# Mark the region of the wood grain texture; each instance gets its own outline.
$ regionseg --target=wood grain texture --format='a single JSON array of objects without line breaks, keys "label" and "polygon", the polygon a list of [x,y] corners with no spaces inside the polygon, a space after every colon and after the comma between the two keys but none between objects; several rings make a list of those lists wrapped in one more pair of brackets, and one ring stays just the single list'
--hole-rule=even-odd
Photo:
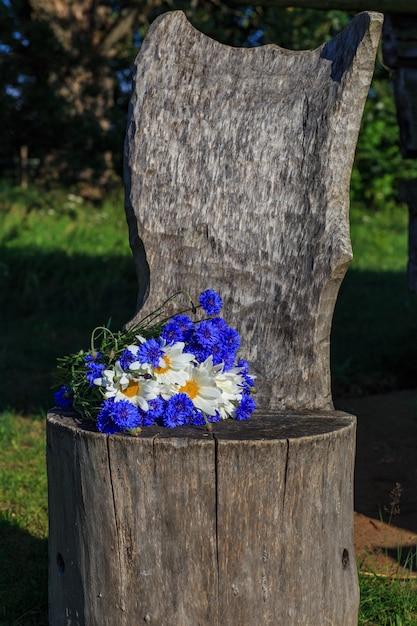
[{"label": "wood grain texture", "polygon": [[[119,608],[122,596],[119,578],[119,568],[118,541],[106,439],[94,432],[82,433],[72,428],[70,437],[64,428],[47,428],[47,441],[49,528],[49,624],[57,625],[85,626],[89,624],[107,624],[105,616],[113,614],[114,608],[112,601],[116,596]],[[110,599],[106,592],[110,587],[114,596]]]},{"label": "wood grain texture", "polygon": [[213,425],[212,434],[201,427],[148,428],[137,438],[121,435],[108,436],[91,431],[91,426],[68,415],[50,412],[47,421],[50,531],[49,552],[50,623],[54,626],[134,626],[145,623],[167,626],[239,626],[246,624],[298,626],[356,626],[359,599],[353,541],[353,464],[355,440],[355,418],[340,412],[285,412],[277,414],[265,411],[245,422],[231,421]]},{"label": "wood grain texture", "polygon": [[162,15],[152,26],[138,56],[125,147],[126,212],[139,285],[137,321],[178,289],[196,295],[205,288],[218,289],[225,301],[224,314],[227,321],[238,329],[242,337],[242,352],[257,376],[258,402],[262,407],[311,409],[332,408],[329,359],[329,336],[337,292],[351,258],[348,218],[350,176],[362,112],[371,78],[382,22],[381,14],[361,13],[340,36],[313,51],[293,52],[271,45],[249,50],[226,47],[196,31],[180,11]]}]

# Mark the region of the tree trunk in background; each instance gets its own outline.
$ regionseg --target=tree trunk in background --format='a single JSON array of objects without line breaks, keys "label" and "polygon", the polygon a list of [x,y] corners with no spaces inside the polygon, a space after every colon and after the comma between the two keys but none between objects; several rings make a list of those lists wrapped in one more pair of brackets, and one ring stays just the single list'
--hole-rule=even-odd
[{"label": "tree trunk in background", "polygon": [[80,191],[86,195],[93,192],[90,184],[93,180],[100,195],[114,179],[114,164],[111,159],[111,149],[108,138],[114,116],[115,98],[119,80],[112,61],[131,38],[139,10],[135,5],[116,15],[110,5],[100,4],[92,0],[65,2],[58,0],[30,0],[34,21],[44,24],[53,36],[55,45],[62,60],[61,64],[55,66],[48,76],[48,83],[58,100],[62,102],[64,116],[60,134],[56,139],[56,147],[50,149],[40,173],[40,179],[47,181],[73,178],[81,182]]}]

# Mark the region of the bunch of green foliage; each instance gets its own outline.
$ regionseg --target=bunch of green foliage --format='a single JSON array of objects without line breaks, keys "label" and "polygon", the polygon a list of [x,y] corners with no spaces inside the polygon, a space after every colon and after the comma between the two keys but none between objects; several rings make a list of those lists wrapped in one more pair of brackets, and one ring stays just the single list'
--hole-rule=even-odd
[{"label": "bunch of green foliage", "polygon": [[417,178],[417,160],[402,159],[399,140],[399,129],[394,99],[393,86],[388,73],[378,61],[375,73],[365,108],[352,176],[351,185],[351,198],[353,207],[359,208],[364,212],[373,212],[391,210],[401,204],[399,185],[402,180]]},{"label": "bunch of green foliage", "polygon": [[[28,145],[30,157],[38,158],[37,181],[76,183],[88,193],[90,184],[103,191],[116,184],[112,174],[122,175],[122,149],[130,87],[132,64],[150,24],[160,13],[175,9],[183,10],[196,28],[225,44],[236,46],[249,46],[273,43],[294,50],[315,48],[338,33],[347,26],[353,14],[341,11],[274,7],[262,4],[250,6],[224,1],[213,3],[209,0],[144,1],[139,9],[136,0],[91,2],[90,10],[75,18],[68,3],[66,17],[61,16],[58,2],[41,3],[34,0],[0,2],[0,103],[5,129],[0,148],[0,172],[17,173],[14,162],[22,145]],[[417,177],[416,163],[401,159],[392,87],[388,71],[378,62],[365,113],[352,180],[352,202],[366,211],[378,211],[382,206],[398,203],[398,181],[403,177]]]}]

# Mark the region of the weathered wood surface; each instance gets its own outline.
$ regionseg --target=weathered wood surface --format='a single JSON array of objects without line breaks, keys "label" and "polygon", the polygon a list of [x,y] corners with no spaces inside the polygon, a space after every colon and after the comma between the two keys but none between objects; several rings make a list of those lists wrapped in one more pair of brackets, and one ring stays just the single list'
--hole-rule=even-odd
[{"label": "weathered wood surface", "polygon": [[54,626],[136,626],[141,623],[162,626],[237,626],[257,624],[264,626],[356,626],[359,599],[353,541],[352,500],[355,418],[341,412],[307,413],[287,411],[279,414],[265,412],[242,424],[233,421],[214,424],[212,434],[202,428],[146,429],[139,438],[117,435],[107,437],[68,416],[49,413],[47,427],[47,457],[49,477],[50,553],[50,624]]},{"label": "weathered wood surface", "polygon": [[382,24],[382,14],[360,13],[340,36],[313,51],[292,52],[273,45],[252,49],[238,49],[224,46],[195,30],[180,11],[161,16],[152,26],[138,56],[125,147],[126,210],[139,284],[138,311],[133,322],[158,306],[170,294],[180,289],[196,295],[205,288],[217,289],[225,299],[224,317],[242,333],[242,351],[257,376],[258,403],[264,407],[315,409],[331,409],[329,342],[332,316],[339,287],[351,258],[348,217],[350,176],[363,107],[373,71],[375,55]]}]

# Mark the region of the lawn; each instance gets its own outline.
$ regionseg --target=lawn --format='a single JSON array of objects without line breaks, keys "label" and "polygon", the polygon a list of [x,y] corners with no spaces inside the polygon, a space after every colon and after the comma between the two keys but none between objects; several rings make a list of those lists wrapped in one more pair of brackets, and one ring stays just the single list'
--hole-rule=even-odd
[{"label": "lawn", "polygon": [[[45,452],[45,414],[51,404],[53,375],[57,357],[88,346],[90,329],[111,319],[111,327],[117,329],[133,314],[136,295],[136,279],[129,247],[121,191],[99,207],[87,205],[78,196],[61,191],[42,193],[35,189],[24,191],[3,185],[0,189],[0,318],[3,330],[0,352],[0,366],[3,385],[0,394],[0,439],[2,452],[0,465],[0,626],[47,625],[47,510]],[[334,390],[338,393],[367,393],[416,386],[417,364],[417,296],[408,292],[406,282],[407,213],[404,205],[375,213],[352,207],[351,223],[354,260],[341,288],[335,313],[332,337],[332,365]],[[380,578],[361,578],[362,602],[360,624],[397,625],[417,625],[417,590],[414,583],[396,584]]]}]

